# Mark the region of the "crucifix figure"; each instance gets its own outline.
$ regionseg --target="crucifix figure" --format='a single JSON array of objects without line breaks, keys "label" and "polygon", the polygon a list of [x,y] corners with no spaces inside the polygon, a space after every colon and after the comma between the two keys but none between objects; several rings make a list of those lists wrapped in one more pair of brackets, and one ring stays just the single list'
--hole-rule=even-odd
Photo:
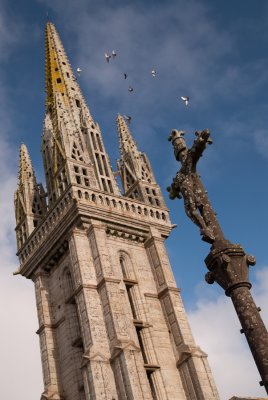
[{"label": "crucifix figure", "polygon": [[171,141],[174,147],[174,153],[177,160],[181,163],[181,167],[173,181],[172,185],[168,189],[171,199],[178,198],[183,198],[184,202],[185,211],[187,215],[200,229],[200,233],[203,240],[212,244],[216,238],[223,237],[223,235],[218,223],[216,216],[208,200],[206,192],[201,182],[196,170],[196,165],[207,145],[212,143],[209,131],[205,130],[196,132],[196,138],[192,147],[188,150],[184,137],[184,131],[172,130],[169,140]]}]

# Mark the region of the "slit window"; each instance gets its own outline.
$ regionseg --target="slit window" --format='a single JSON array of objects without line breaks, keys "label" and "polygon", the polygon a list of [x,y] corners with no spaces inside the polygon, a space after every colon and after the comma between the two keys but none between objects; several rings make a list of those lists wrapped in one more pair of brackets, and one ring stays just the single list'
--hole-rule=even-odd
[{"label": "slit window", "polygon": [[101,164],[101,160],[100,159],[99,154],[96,154],[96,157],[99,170],[100,174],[103,175],[103,169]]},{"label": "slit window", "polygon": [[61,78],[57,78],[56,81],[57,83],[61,83],[61,81],[62,83]]},{"label": "slit window", "polygon": [[110,192],[113,193],[113,190],[112,185],[110,180],[107,180]]},{"label": "slit window", "polygon": [[107,191],[107,186],[105,181],[103,178],[101,179],[104,191]]},{"label": "slit window", "polygon": [[94,134],[91,130],[91,137],[95,151],[97,148],[96,143],[94,135]]},{"label": "slit window", "polygon": [[81,108],[80,101],[77,99],[75,99],[76,105],[78,108]]},{"label": "slit window", "polygon": [[100,151],[103,151],[103,149],[102,145],[101,140],[98,134],[96,134],[97,139],[98,143],[98,144]]},{"label": "slit window", "polygon": [[153,376],[153,371],[146,371],[147,375],[147,377],[150,387],[152,395],[153,400],[157,400],[157,397],[155,387],[153,381],[152,374]]},{"label": "slit window", "polygon": [[145,351],[144,345],[141,333],[141,329],[138,327],[136,327],[136,330],[139,343],[143,359],[144,363],[147,364],[148,362],[147,357]]},{"label": "slit window", "polygon": [[104,155],[100,156],[102,157],[103,167],[104,165],[105,174],[108,178],[109,174],[106,161],[105,158],[105,156]]},{"label": "slit window", "polygon": [[136,313],[134,304],[132,295],[131,290],[131,286],[126,285],[127,294],[128,296],[129,302],[131,309],[133,318],[136,319],[137,319],[137,315]]}]

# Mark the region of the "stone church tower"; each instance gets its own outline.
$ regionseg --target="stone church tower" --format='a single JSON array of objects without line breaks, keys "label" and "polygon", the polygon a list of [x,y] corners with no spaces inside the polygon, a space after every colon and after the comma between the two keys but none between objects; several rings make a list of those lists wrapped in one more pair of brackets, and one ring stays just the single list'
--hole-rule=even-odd
[{"label": "stone church tower", "polygon": [[164,243],[172,228],[164,200],[146,155],[140,152],[124,119],[119,115],[117,121],[121,154],[118,166],[124,194],[120,192],[105,149],[99,125],[93,120],[54,26],[49,22],[46,27],[46,112],[41,146],[46,180],[46,194],[41,184],[37,184],[31,162],[25,144],[20,148],[19,184],[15,196],[17,246],[20,263],[19,273],[34,282],[39,323],[38,333],[40,340],[44,387],[41,399],[60,400],[214,400],[219,398],[205,354],[194,342],[180,295],[172,273]]}]

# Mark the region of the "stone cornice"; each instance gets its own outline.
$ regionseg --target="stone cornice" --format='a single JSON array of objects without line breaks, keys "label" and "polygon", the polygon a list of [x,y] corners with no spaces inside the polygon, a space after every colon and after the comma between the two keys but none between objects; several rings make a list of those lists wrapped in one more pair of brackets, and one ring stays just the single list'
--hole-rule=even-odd
[{"label": "stone cornice", "polygon": [[36,332],[36,334],[40,334],[41,332],[47,328],[53,330],[57,328],[65,321],[65,317],[63,315],[63,317],[56,322],[57,323],[51,324],[43,324],[40,326]]},{"label": "stone cornice", "polygon": [[171,292],[176,293],[180,293],[180,289],[176,287],[172,287],[168,286],[164,288],[158,292],[158,298],[160,299],[168,293]]},{"label": "stone cornice", "polygon": [[75,297],[80,294],[80,292],[84,289],[88,289],[97,290],[97,285],[91,284],[82,284],[78,286],[73,293],[65,302],[67,304],[71,304],[75,302]]},{"label": "stone cornice", "polygon": [[116,283],[118,284],[122,281],[119,279],[107,277],[104,277],[98,282],[97,287],[99,289],[106,283]]}]

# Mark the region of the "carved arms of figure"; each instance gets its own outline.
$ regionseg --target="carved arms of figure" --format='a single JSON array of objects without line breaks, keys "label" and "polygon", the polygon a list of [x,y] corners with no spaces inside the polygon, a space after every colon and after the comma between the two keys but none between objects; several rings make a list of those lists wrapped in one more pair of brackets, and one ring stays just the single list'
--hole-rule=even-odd
[{"label": "carved arms of figure", "polygon": [[193,166],[195,170],[195,168],[197,163],[199,159],[202,155],[204,151],[207,146],[207,144],[212,144],[212,140],[210,137],[210,133],[208,129],[201,131],[196,131],[195,134],[197,136],[190,151],[192,155]]}]

